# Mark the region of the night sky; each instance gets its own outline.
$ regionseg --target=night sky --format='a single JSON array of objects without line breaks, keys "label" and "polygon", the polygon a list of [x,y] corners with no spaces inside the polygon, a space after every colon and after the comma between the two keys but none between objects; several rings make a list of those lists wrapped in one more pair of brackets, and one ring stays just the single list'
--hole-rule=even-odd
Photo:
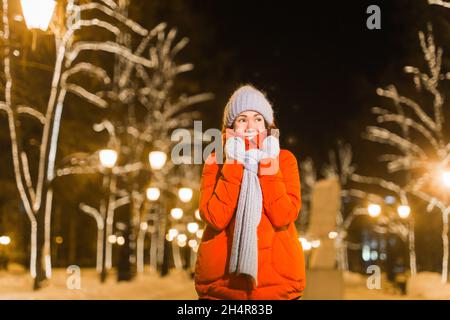
[{"label": "night sky", "polygon": [[[326,161],[328,150],[335,147],[338,139],[352,143],[356,162],[360,156],[367,159],[368,149],[376,148],[373,143],[363,140],[361,134],[368,123],[375,123],[369,109],[381,102],[375,92],[376,88],[399,82],[412,86],[412,80],[403,74],[402,67],[409,63],[423,63],[417,35],[418,30],[425,30],[427,21],[433,21],[434,29],[439,31],[447,12],[441,8],[428,6],[425,1],[392,0],[388,1],[307,1],[303,2],[283,1],[198,1],[190,0],[148,4],[148,8],[143,9],[148,15],[146,20],[150,25],[154,19],[163,20],[179,28],[179,36],[188,36],[191,41],[182,58],[195,64],[196,69],[185,76],[197,83],[195,90],[214,92],[216,99],[202,107],[206,127],[220,127],[223,109],[230,95],[239,84],[251,83],[266,92],[274,106],[282,139],[282,146],[295,152],[299,158],[311,157],[320,164]],[[381,7],[381,30],[370,30],[366,28],[367,8],[372,3]]]}]

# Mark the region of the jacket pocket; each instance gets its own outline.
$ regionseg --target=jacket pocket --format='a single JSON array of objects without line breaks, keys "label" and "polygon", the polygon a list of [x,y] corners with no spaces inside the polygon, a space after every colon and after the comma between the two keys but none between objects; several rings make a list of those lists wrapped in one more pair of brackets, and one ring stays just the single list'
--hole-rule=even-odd
[{"label": "jacket pocket", "polygon": [[205,283],[212,282],[219,279],[224,276],[226,272],[227,258],[228,253],[226,231],[224,230],[211,239],[200,243],[197,254],[195,277],[197,283]]},{"label": "jacket pocket", "polygon": [[298,240],[293,238],[287,230],[275,232],[272,247],[272,263],[275,271],[285,278],[296,281],[304,280],[305,274],[305,270],[303,250],[302,251],[301,245]]}]

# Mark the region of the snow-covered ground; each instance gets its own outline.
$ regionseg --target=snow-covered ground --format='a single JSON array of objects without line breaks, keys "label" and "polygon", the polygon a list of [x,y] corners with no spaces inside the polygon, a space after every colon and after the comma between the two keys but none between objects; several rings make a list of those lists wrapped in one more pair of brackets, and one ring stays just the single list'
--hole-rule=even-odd
[{"label": "snow-covered ground", "polygon": [[[69,276],[65,269],[54,269],[52,279],[40,290],[32,292],[32,281],[28,273],[24,270],[12,267],[9,272],[0,271],[0,299],[139,299],[157,300],[162,299],[174,300],[183,299],[197,299],[193,280],[186,271],[172,269],[168,275],[161,278],[152,269],[146,269],[144,274],[139,276],[133,282],[116,282],[116,275],[112,272],[105,283],[101,284],[95,269],[81,269],[81,289],[68,289],[66,283]],[[369,300],[390,299],[450,299],[450,284],[444,285],[440,284],[440,275],[435,273],[428,273],[424,272],[417,275],[408,282],[408,295],[402,295],[383,280],[381,289],[368,289],[366,285],[366,276],[349,272],[344,275],[345,287],[344,299]]]},{"label": "snow-covered ground", "polygon": [[52,275],[52,279],[41,289],[37,291],[32,291],[32,280],[28,273],[18,269],[15,269],[8,272],[0,271],[0,299],[110,299],[140,299],[150,300],[167,299],[171,300],[186,299],[197,299],[193,281],[188,274],[184,271],[173,269],[166,277],[159,277],[152,269],[145,270],[144,274],[139,276],[132,282],[116,282],[116,276],[112,271],[105,283],[101,284],[95,269],[81,269],[81,289],[68,289],[66,282],[69,276],[65,269],[54,269]]}]

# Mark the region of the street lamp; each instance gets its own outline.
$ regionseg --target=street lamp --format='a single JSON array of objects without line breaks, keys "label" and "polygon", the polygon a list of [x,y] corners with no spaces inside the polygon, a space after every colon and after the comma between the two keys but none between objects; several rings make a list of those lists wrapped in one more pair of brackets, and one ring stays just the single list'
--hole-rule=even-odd
[{"label": "street lamp", "polygon": [[410,213],[410,207],[407,205],[401,205],[397,208],[397,212],[400,218],[405,219],[409,217]]},{"label": "street lamp", "polygon": [[333,239],[332,240],[337,238],[338,237],[338,233],[336,231],[332,231],[328,233],[328,234],[329,239]]},{"label": "street lamp", "polygon": [[149,153],[149,162],[152,169],[156,170],[160,170],[165,165],[167,158],[167,156],[165,152],[159,151],[153,151]]},{"label": "street lamp", "polygon": [[158,200],[160,196],[160,192],[159,188],[155,187],[149,187],[148,189],[147,187],[146,193],[147,199],[150,201],[156,201]]},{"label": "street lamp", "polygon": [[442,180],[445,186],[449,188],[450,188],[450,171],[446,171],[442,173]]},{"label": "street lamp", "polygon": [[312,247],[311,242],[310,242],[305,238],[303,237],[299,237],[299,241],[301,242],[302,247],[304,251],[308,251],[311,250]]},{"label": "street lamp", "polygon": [[312,248],[316,248],[320,247],[321,243],[321,241],[319,240],[314,240],[312,241],[311,242],[311,246]]},{"label": "street lamp", "polygon": [[170,213],[173,218],[177,220],[181,219],[183,216],[183,210],[180,208],[173,208]]},{"label": "street lamp", "polygon": [[117,243],[120,247],[121,246],[125,244],[125,238],[123,236],[119,236],[118,238],[117,236]]},{"label": "street lamp", "polygon": [[2,245],[6,246],[10,244],[11,240],[9,236],[1,236],[0,239],[0,245]]},{"label": "street lamp", "polygon": [[171,228],[170,230],[169,228],[168,237],[168,241],[172,241],[178,234],[179,233],[177,229],[173,228]]},{"label": "street lamp", "polygon": [[117,236],[115,235],[109,235],[108,238],[108,242],[112,244],[116,243],[117,241]]},{"label": "street lamp", "polygon": [[197,232],[199,228],[199,225],[195,222],[190,222],[189,224],[188,222],[187,229],[188,231],[193,234]]},{"label": "street lamp", "polygon": [[111,149],[102,149],[101,151],[100,149],[99,156],[101,165],[106,168],[113,168],[115,165],[117,160],[117,156],[118,156],[116,151]]},{"label": "street lamp", "polygon": [[193,190],[191,188],[183,187],[178,190],[178,195],[181,201],[185,203],[189,202],[192,198],[193,194]]},{"label": "street lamp", "polygon": [[56,1],[52,0],[20,0],[24,18],[28,29],[39,29],[43,31],[47,30],[54,12]]},{"label": "street lamp", "polygon": [[193,239],[189,240],[188,243],[189,247],[194,248],[196,247],[198,243],[197,244],[197,240]]},{"label": "street lamp", "polygon": [[371,217],[376,217],[380,215],[381,211],[381,206],[377,204],[369,204],[368,208],[368,212]]}]

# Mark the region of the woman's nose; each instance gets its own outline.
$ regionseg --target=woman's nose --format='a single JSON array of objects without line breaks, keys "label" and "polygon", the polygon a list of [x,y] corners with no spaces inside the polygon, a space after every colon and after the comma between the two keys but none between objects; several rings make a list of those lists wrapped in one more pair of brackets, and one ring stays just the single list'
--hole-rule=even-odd
[{"label": "woman's nose", "polygon": [[255,130],[257,129],[256,122],[251,120],[249,122],[248,120],[247,129],[247,130],[252,129],[250,130]]}]

